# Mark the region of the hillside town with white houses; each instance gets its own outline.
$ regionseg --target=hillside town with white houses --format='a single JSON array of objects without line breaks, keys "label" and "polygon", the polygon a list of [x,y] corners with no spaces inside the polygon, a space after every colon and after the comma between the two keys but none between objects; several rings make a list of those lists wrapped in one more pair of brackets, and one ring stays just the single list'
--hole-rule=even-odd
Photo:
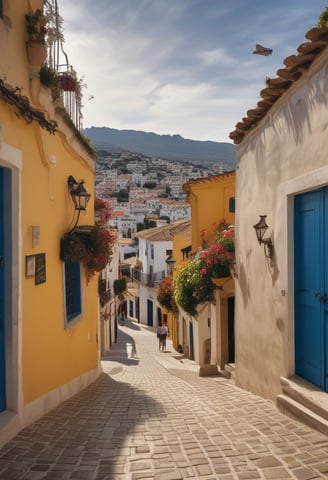
[{"label": "hillside town with white houses", "polygon": [[116,153],[98,151],[96,178],[96,194],[101,198],[109,200],[113,210],[111,225],[117,229],[119,238],[132,238],[143,224],[145,218],[152,221],[154,226],[158,227],[181,219],[190,218],[191,214],[190,204],[186,202],[186,194],[183,190],[183,185],[188,181],[210,176],[229,170],[228,166],[221,162],[210,165],[195,165],[186,162],[176,163],[162,159],[147,157],[141,154],[128,152]]}]

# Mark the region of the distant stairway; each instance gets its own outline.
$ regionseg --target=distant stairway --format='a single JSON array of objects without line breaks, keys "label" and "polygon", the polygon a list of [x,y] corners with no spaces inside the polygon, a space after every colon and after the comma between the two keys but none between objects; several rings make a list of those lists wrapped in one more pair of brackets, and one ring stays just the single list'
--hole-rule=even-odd
[{"label": "distant stairway", "polygon": [[225,365],[224,370],[221,371],[221,373],[225,378],[229,378],[234,379],[235,377],[235,365],[234,363],[230,363]]},{"label": "distant stairway", "polygon": [[280,411],[293,418],[300,421],[325,434],[328,435],[328,393],[321,390],[314,385],[299,377],[295,377],[287,378],[281,377],[282,394],[278,395],[277,400],[277,406]]}]

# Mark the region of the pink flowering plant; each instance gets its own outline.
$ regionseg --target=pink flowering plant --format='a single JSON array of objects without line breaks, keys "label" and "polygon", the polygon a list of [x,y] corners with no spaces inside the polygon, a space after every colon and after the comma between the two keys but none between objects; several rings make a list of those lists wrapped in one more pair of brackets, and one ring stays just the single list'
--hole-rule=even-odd
[{"label": "pink flowering plant", "polygon": [[230,265],[234,260],[235,255],[234,230],[234,226],[228,224],[225,220],[221,220],[219,223],[215,223],[211,232],[209,233],[203,230],[201,234],[203,242],[203,249],[199,251],[191,261],[181,267],[177,272],[174,278],[175,296],[176,303],[188,313],[193,316],[197,316],[197,306],[203,303],[215,301],[215,289],[217,288],[211,278],[222,278],[230,276]]},{"label": "pink flowering plant", "polygon": [[221,220],[218,224],[214,224],[214,230],[209,236],[204,229],[202,232],[202,236],[204,249],[198,254],[200,259],[204,262],[204,268],[209,271],[212,277],[219,278],[231,276],[229,266],[234,260],[235,256],[235,230],[233,225],[229,225],[225,220]]}]

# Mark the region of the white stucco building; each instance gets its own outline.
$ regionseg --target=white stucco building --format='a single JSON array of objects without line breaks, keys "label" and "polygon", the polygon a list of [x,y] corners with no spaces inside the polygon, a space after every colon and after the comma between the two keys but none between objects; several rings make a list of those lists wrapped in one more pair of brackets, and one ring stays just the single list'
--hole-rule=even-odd
[{"label": "white stucco building", "polygon": [[[282,391],[287,378],[294,377],[307,381],[308,389],[328,392],[328,305],[327,301],[328,283],[328,146],[327,142],[328,94],[327,86],[328,66],[328,29],[313,28],[306,35],[307,41],[298,47],[298,52],[284,60],[284,68],[277,71],[278,77],[270,80],[267,87],[260,92],[262,99],[254,110],[250,110],[230,135],[237,145],[236,196],[237,202],[236,221],[237,254],[236,307],[235,311],[236,333],[236,381],[238,385],[264,397],[275,399]],[[263,237],[272,239],[273,258],[265,257],[266,245],[259,245],[253,226],[259,221],[259,215],[266,215],[268,230]]]}]

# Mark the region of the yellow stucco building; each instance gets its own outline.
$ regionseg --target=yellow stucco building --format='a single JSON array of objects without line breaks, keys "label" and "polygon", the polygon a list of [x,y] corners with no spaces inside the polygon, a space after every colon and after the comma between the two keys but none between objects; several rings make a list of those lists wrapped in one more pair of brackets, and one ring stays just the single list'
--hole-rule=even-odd
[{"label": "yellow stucco building", "polygon": [[[178,225],[170,229],[172,236],[172,257],[174,261],[171,265],[172,271],[167,273],[173,277],[175,269],[182,265],[188,260],[191,249],[191,219],[184,219],[176,222],[174,222]],[[183,343],[181,337],[181,333],[179,337],[178,313],[176,310],[172,311],[168,311],[162,308],[164,321],[166,319],[169,330],[169,335],[176,350],[180,349],[179,345]]]},{"label": "yellow stucco building", "polygon": [[[234,281],[231,276],[216,291],[215,305],[209,303],[200,305],[199,312],[197,319],[181,311],[179,319],[180,329],[183,340],[184,350],[190,358],[194,360],[202,366],[211,365],[224,369],[226,364],[234,362]],[[192,253],[196,252],[204,247],[203,242],[202,232],[209,232],[213,229],[213,225],[224,219],[228,224],[234,224],[235,213],[235,171],[190,181],[183,186],[184,190],[187,194],[188,201],[191,205],[191,235]]]},{"label": "yellow stucco building", "polygon": [[[59,98],[54,101],[51,90],[40,85],[39,76],[40,65],[28,55],[33,40],[26,27],[26,16],[44,8],[42,0],[3,0],[0,12],[0,68],[2,73],[0,80],[0,364],[0,447],[22,428],[80,390],[99,375],[97,281],[93,279],[87,284],[82,265],[78,262],[60,261],[60,241],[64,234],[71,229],[80,213],[84,224],[94,225],[93,205],[95,157],[69,116]],[[82,186],[92,197],[86,210],[76,212],[68,184],[70,175],[78,182],[72,187]]]}]

